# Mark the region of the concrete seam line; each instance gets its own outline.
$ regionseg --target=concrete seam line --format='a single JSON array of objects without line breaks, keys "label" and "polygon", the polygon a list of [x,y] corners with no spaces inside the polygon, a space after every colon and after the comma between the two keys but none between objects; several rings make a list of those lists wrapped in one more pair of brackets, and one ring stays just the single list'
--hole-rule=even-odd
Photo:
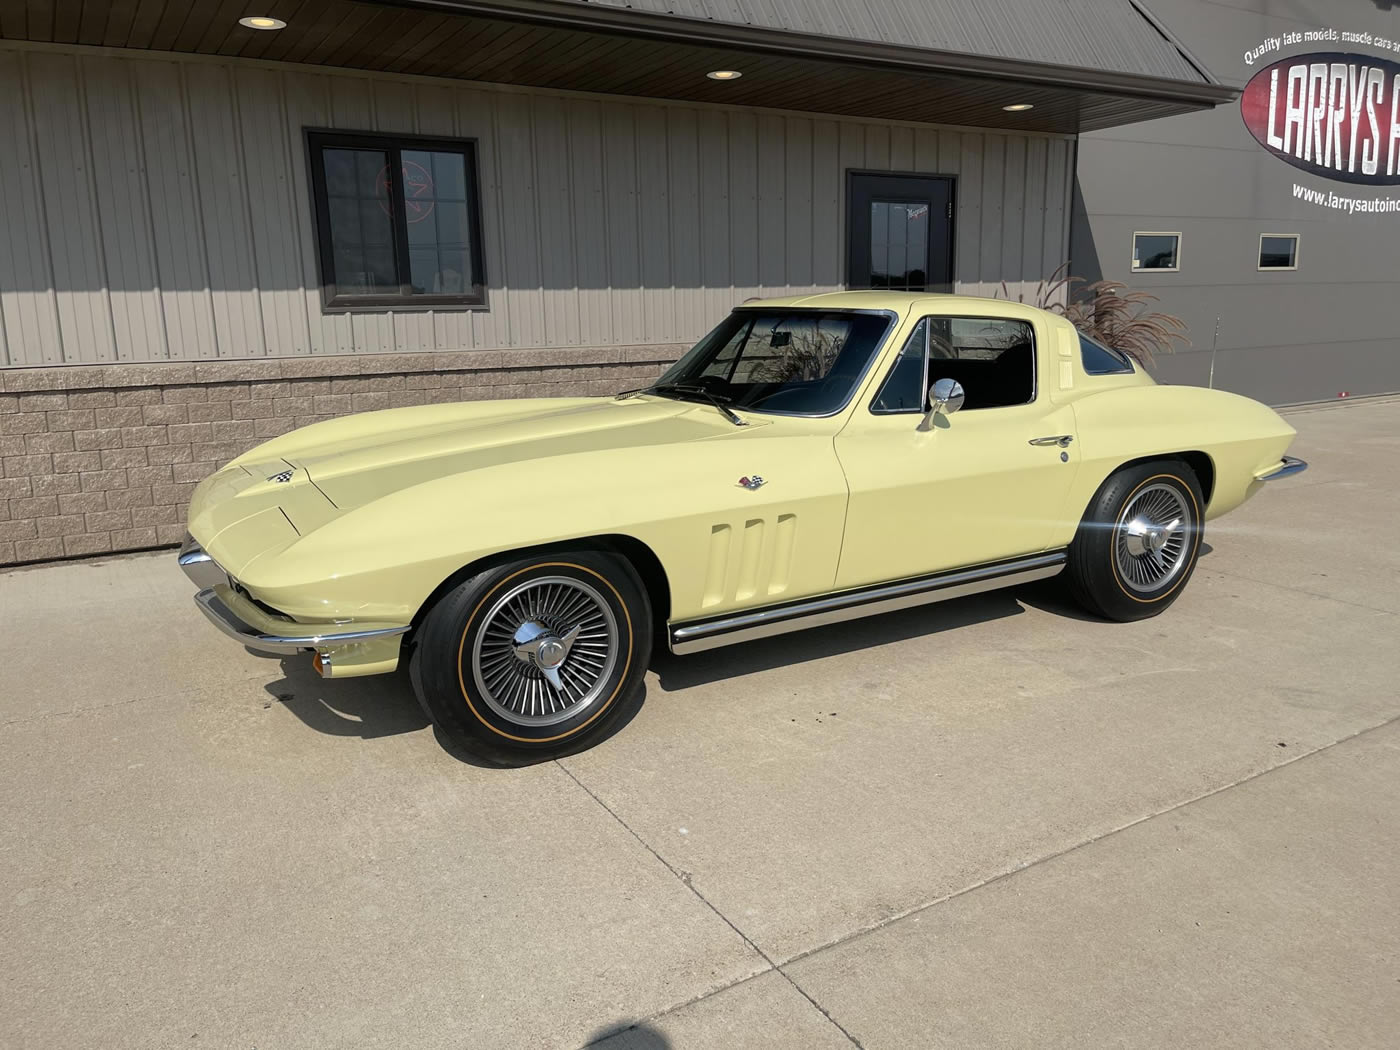
[{"label": "concrete seam line", "polygon": [[863,1045],[820,1004],[776,964],[769,955],[695,887],[689,873],[683,873],[669,862],[560,760],[555,758],[554,763],[696,897],[707,908],[724,923],[767,964],[767,969],[698,996],[691,1000],[668,1008],[643,1020],[655,1019],[744,983],[768,972],[776,972],[785,980],[833,1025],[857,1050],[864,1050]]},{"label": "concrete seam line", "polygon": [[777,972],[775,967],[762,969],[755,973],[701,993],[685,1000],[666,1007],[652,1014],[637,1019],[626,1026],[607,1033],[581,1046],[578,1050],[584,1050],[601,1045],[618,1036],[634,1029],[640,1024],[649,1023],[728,991],[739,987],[770,973]]},{"label": "concrete seam line", "polygon": [[948,894],[911,907],[900,913],[792,956],[774,966],[779,970],[831,949],[865,937],[932,908],[1060,858],[1165,815],[1187,807],[1255,780],[1369,734],[1400,722],[1400,713],[1380,722],[1269,767],[1226,784],[1149,813],[1118,826],[984,879]]}]

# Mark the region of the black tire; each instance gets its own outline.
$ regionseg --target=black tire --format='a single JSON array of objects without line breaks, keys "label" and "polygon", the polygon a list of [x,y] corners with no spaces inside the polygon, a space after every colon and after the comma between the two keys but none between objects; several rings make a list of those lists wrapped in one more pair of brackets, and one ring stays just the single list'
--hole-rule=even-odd
[{"label": "black tire", "polygon": [[[646,591],[632,566],[625,559],[603,552],[573,551],[539,555],[488,569],[453,589],[428,613],[416,635],[411,671],[419,700],[437,727],[455,743],[486,757],[573,753],[601,739],[639,693],[652,646],[652,614]],[[520,638],[539,643],[535,651],[521,656]]]},{"label": "black tire", "polygon": [[[1196,474],[1181,460],[1165,459],[1121,468],[1103,483],[1086,511],[1071,547],[1065,575],[1072,597],[1089,612],[1111,620],[1130,622],[1161,614],[1181,593],[1195,568],[1202,536],[1205,503]],[[1168,527],[1177,519],[1183,519],[1175,530]]]}]

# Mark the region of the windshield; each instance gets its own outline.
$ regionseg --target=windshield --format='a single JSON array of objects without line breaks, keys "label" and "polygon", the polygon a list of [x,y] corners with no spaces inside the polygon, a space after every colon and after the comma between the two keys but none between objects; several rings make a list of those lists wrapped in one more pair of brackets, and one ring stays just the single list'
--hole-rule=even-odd
[{"label": "windshield", "polygon": [[784,414],[827,415],[840,410],[850,399],[891,324],[886,314],[783,308],[738,309],[684,355],[656,384],[664,395],[668,386],[700,388],[732,408]]}]

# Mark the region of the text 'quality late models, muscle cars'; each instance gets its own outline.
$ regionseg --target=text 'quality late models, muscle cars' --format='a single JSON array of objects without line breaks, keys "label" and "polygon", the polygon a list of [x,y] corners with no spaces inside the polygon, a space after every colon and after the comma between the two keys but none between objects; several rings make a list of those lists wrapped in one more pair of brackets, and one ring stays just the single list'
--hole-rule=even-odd
[{"label": "text 'quality late models, muscle cars'", "polygon": [[1182,592],[1194,569],[1206,521],[1236,508],[1267,482],[1305,468],[1285,454],[1296,432],[1268,406],[1220,390],[1158,385],[1126,356],[1087,339],[1059,315],[1011,302],[918,293],[848,292],[754,301],[736,309],[651,386],[613,396],[484,401],[374,411],[315,424],[262,444],[208,477],[194,493],[181,565],[200,587],[196,603],[215,625],[253,650],[311,654],[319,674],[332,678],[390,672],[407,659],[420,700],[444,733],[478,751],[575,749],[600,736],[639,689],[657,631],[680,654],[1063,574],[1071,594],[1092,613],[1123,622],[1159,614]]}]

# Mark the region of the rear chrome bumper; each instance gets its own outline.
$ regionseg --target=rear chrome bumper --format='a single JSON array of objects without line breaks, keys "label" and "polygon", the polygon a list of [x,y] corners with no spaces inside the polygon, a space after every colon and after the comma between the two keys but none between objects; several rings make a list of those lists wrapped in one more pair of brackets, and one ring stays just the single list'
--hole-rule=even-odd
[{"label": "rear chrome bumper", "polygon": [[[287,633],[265,631],[239,617],[212,587],[199,591],[195,598],[198,608],[220,631],[247,647],[259,651],[277,654],[289,654],[307,650],[316,650],[402,635],[409,630],[408,625],[356,630],[339,630],[319,633],[319,627],[340,625],[287,624]],[[307,633],[290,633],[297,629],[303,630]]]},{"label": "rear chrome bumper", "polygon": [[1255,476],[1255,481],[1266,482],[1273,481],[1298,474],[1306,470],[1309,465],[1304,461],[1295,457],[1283,456],[1281,462],[1278,466],[1271,468],[1263,473]]}]

